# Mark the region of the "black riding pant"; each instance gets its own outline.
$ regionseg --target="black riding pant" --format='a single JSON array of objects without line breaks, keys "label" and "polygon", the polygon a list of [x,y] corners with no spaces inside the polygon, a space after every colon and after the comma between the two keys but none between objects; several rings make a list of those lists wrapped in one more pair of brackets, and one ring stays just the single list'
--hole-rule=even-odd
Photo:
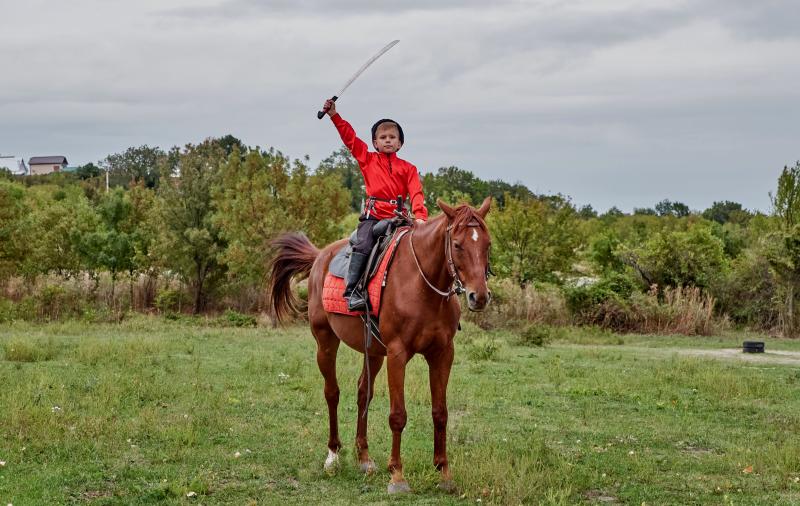
[{"label": "black riding pant", "polygon": [[363,213],[359,218],[359,222],[356,235],[356,241],[353,247],[353,251],[359,253],[366,255],[370,254],[376,242],[372,232],[373,227],[380,221],[372,217],[367,218]]}]

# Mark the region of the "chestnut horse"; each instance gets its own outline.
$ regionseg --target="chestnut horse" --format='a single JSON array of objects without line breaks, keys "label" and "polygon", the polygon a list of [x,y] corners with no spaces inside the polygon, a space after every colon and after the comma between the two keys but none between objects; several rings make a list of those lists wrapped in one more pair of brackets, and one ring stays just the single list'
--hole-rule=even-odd
[{"label": "chestnut horse", "polygon": [[317,341],[317,363],[324,379],[324,395],[328,405],[329,423],[328,457],[325,463],[325,470],[333,471],[338,464],[339,440],[337,411],[340,391],[336,375],[336,357],[340,341],[366,355],[364,367],[358,383],[356,448],[361,470],[366,473],[374,472],[376,466],[368,454],[366,409],[372,396],[374,381],[386,357],[390,405],[389,424],[392,434],[392,447],[388,467],[391,474],[389,493],[410,491],[403,475],[400,453],[401,435],[407,420],[404,396],[404,379],[406,364],[416,354],[421,354],[428,363],[434,432],[434,465],[440,472],[440,487],[450,490],[453,485],[446,452],[446,429],[448,416],[446,393],[454,352],[453,338],[458,328],[461,310],[455,287],[465,289],[469,310],[482,311],[492,296],[487,287],[490,239],[485,220],[492,199],[487,197],[478,210],[464,204],[454,208],[441,201],[437,202],[443,213],[424,224],[416,224],[401,238],[388,273],[380,304],[379,327],[382,342],[372,339],[369,349],[365,349],[364,324],[359,317],[325,312],[322,302],[323,283],[331,260],[344,244],[345,239],[329,245],[320,251],[302,233],[284,234],[272,242],[278,252],[271,265],[271,303],[278,319],[300,310],[290,288],[294,275],[308,275],[308,316],[312,333]]}]

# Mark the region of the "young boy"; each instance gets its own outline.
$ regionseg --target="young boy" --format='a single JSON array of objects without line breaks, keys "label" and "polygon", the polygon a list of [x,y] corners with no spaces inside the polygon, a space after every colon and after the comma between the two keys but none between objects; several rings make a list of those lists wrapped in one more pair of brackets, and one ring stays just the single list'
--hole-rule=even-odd
[{"label": "young boy", "polygon": [[381,119],[372,126],[372,143],[377,152],[369,152],[367,144],[357,137],[352,126],[338,115],[335,104],[332,100],[327,100],[323,107],[336,127],[344,143],[358,163],[365,181],[366,195],[363,212],[359,219],[357,231],[357,242],[353,247],[347,275],[344,297],[348,299],[348,311],[363,311],[367,308],[365,297],[356,288],[375,241],[372,235],[372,228],[380,219],[393,218],[396,206],[393,202],[398,196],[409,197],[416,222],[423,223],[427,220],[428,212],[424,205],[424,196],[416,167],[408,162],[397,157],[396,153],[404,144],[404,134],[399,124],[389,119]]}]

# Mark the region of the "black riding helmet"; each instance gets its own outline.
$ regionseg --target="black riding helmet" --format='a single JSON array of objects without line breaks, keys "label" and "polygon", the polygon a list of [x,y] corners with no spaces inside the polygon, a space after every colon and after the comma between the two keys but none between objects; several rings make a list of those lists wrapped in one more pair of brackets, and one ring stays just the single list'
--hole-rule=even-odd
[{"label": "black riding helmet", "polygon": [[404,133],[402,127],[395,121],[391,119],[384,118],[379,120],[373,125],[371,130],[373,142],[375,140],[378,127],[384,123],[390,123],[396,126],[398,130],[400,143],[404,145]]}]

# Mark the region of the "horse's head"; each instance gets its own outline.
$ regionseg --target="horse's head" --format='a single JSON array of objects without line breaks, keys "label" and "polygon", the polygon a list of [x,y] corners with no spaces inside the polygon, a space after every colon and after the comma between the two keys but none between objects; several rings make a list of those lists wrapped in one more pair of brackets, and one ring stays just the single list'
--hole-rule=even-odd
[{"label": "horse's head", "polygon": [[491,238],[485,222],[485,218],[490,209],[491,197],[487,197],[479,208],[475,209],[465,204],[453,208],[441,200],[437,200],[437,204],[446,216],[449,234],[449,243],[448,247],[457,279],[462,283],[465,290],[469,309],[473,311],[483,311],[491,299],[491,294],[488,289],[487,282],[489,270],[489,249],[491,245]]}]

